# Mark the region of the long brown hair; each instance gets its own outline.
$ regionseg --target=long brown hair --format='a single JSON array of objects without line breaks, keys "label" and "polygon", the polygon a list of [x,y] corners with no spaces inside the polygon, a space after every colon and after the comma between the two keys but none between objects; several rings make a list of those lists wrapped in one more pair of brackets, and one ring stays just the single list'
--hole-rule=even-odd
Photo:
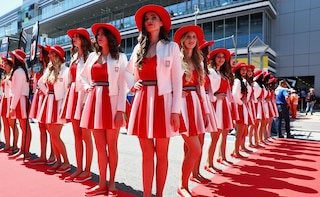
[{"label": "long brown hair", "polygon": [[[223,76],[227,78],[231,86],[233,85],[234,80],[234,76],[232,72],[232,68],[228,60],[229,59],[225,59],[225,61],[223,65],[221,66],[219,71]],[[212,68],[216,69],[216,65],[215,61],[216,57],[218,54],[218,53],[216,54],[212,57],[211,62],[210,64]]]},{"label": "long brown hair", "polygon": [[193,48],[191,58],[188,58],[186,50],[184,44],[185,39],[186,41],[186,37],[188,32],[187,32],[181,37],[180,41],[181,43],[180,47],[181,46],[182,63],[182,67],[185,72],[186,76],[186,80],[188,81],[192,80],[192,71],[190,70],[189,63],[190,61],[194,64],[195,68],[195,69],[198,73],[199,77],[199,84],[202,85],[204,84],[204,71],[202,65],[201,67],[201,62],[203,62],[203,58],[202,53],[198,47],[198,41],[195,47]]},{"label": "long brown hair", "polygon": [[[115,36],[107,29],[103,27],[100,27],[97,31],[97,33],[101,29],[103,30],[103,34],[107,37],[108,42],[109,52],[112,58],[116,60],[120,59],[119,58],[119,53],[122,52],[123,52],[121,48],[118,44]],[[102,51],[102,47],[98,45],[98,43],[96,42],[94,45],[97,53]],[[95,35],[95,40],[97,41],[98,39],[97,40],[98,33]]]},{"label": "long brown hair", "polygon": [[[91,41],[88,41],[83,35],[79,34],[78,34],[81,41],[81,47],[83,51],[83,54],[84,62],[87,60],[89,53],[93,51],[93,47]],[[72,43],[71,54],[72,58],[78,51],[78,47],[74,46],[73,41]]]},{"label": "long brown hair", "polygon": [[53,54],[55,55],[54,60],[54,62],[49,62],[43,78],[44,82],[51,82],[52,84],[56,82],[58,79],[59,73],[61,69],[62,63],[63,65],[63,61],[55,52],[51,54],[53,55]]},{"label": "long brown hair", "polygon": [[[142,25],[142,29],[138,37],[138,42],[140,46],[140,47],[137,53],[137,57],[136,66],[139,68],[137,69],[142,69],[142,66],[143,60],[147,54],[150,43],[149,37],[144,24],[145,13],[143,18],[141,19],[143,20]],[[163,25],[161,28],[160,26],[159,39],[162,40],[169,42],[170,41],[166,33],[165,32]],[[160,20],[162,21],[162,20],[159,15]]]}]

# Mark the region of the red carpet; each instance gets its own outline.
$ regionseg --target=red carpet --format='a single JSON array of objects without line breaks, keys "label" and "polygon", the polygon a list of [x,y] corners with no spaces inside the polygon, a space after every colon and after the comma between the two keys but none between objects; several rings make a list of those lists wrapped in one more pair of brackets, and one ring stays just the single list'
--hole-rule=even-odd
[{"label": "red carpet", "polygon": [[262,197],[271,197],[275,196],[288,197],[305,197],[303,196],[313,197],[320,196],[320,143],[313,141],[297,140],[281,139],[267,145],[266,148],[259,150],[250,156],[248,160],[244,160],[237,163],[223,172],[216,175],[211,179],[211,183],[207,185],[200,185],[193,189],[194,193],[198,194],[199,197],[204,196],[220,196],[235,197],[244,196],[249,197],[253,196]]},{"label": "red carpet", "polygon": [[[70,174],[66,173],[62,174],[57,174],[47,173],[46,170],[49,167],[45,165],[31,165],[25,164],[21,161],[9,160],[6,153],[0,153],[0,197],[15,197],[19,196],[46,197],[79,197],[84,196],[84,192],[88,189],[98,184],[92,181],[87,181],[83,183],[65,183],[63,179],[66,176]],[[120,191],[118,197],[136,197],[136,196]]]}]

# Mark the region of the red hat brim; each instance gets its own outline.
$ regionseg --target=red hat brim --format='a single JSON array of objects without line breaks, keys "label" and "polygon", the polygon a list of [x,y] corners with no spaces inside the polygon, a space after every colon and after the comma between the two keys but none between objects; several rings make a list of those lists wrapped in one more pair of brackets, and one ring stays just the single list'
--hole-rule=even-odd
[{"label": "red hat brim", "polygon": [[97,32],[99,29],[100,28],[104,28],[110,31],[115,37],[118,45],[122,44],[121,43],[121,36],[119,30],[111,24],[107,23],[96,23],[91,26],[91,30],[95,37],[97,33]]},{"label": "red hat brim", "polygon": [[199,49],[201,50],[205,47],[210,46],[211,47],[214,43],[214,41],[207,41],[203,40],[205,41],[199,45]]},{"label": "red hat brim", "polygon": [[158,5],[153,4],[149,4],[149,5],[144,6],[137,10],[135,14],[135,19],[136,25],[139,31],[142,31],[142,27],[145,13],[150,12],[154,12],[160,17],[163,24],[163,28],[165,32],[165,33],[169,33],[171,26],[171,19],[170,15],[167,10],[163,7]]},{"label": "red hat brim", "polygon": [[201,27],[194,25],[187,25],[189,26],[184,26],[180,28],[175,32],[174,37],[174,42],[176,42],[180,47],[181,41],[181,37],[188,32],[194,32],[197,36],[198,43],[202,42],[204,38],[204,34],[202,29],[201,28]]},{"label": "red hat brim", "polygon": [[63,51],[58,50],[56,47],[58,45],[54,45],[50,47],[50,51],[54,51],[63,61],[64,62],[65,62],[64,51],[62,47],[60,46]]},{"label": "red hat brim", "polygon": [[90,42],[91,42],[90,36],[88,31],[84,28],[81,27],[76,29],[71,29],[67,31],[67,34],[71,40],[73,38],[74,34],[79,34],[83,36]]},{"label": "red hat brim", "polygon": [[14,56],[16,59],[22,63],[25,63],[25,58],[22,57],[14,51],[10,52],[7,53],[12,57]]},{"label": "red hat brim", "polygon": [[256,70],[254,73],[254,81],[255,81],[262,75],[263,77],[264,73],[262,70]]},{"label": "red hat brim", "polygon": [[255,70],[255,66],[250,64],[250,65],[247,66],[253,71]]},{"label": "red hat brim", "polygon": [[233,67],[232,68],[232,72],[234,73],[239,69],[243,67],[245,68],[249,68],[249,66],[243,62],[239,62]]},{"label": "red hat brim", "polygon": [[223,53],[225,56],[225,58],[228,62],[230,58],[230,54],[229,50],[228,50],[224,48],[217,48],[213,50],[212,50],[209,55],[209,59],[212,60],[212,59],[215,55],[219,53]]},{"label": "red hat brim", "polygon": [[1,58],[3,62],[8,61],[10,61],[13,65],[13,60],[11,58],[7,58],[3,57]]}]

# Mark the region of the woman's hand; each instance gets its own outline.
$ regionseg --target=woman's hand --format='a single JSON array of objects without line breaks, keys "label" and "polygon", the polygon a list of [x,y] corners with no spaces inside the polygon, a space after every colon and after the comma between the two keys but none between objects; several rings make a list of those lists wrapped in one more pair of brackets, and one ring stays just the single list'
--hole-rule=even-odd
[{"label": "woman's hand", "polygon": [[133,87],[132,87],[130,91],[132,92],[136,92],[138,90],[142,88],[140,87],[144,86],[142,84],[142,80],[138,80]]},{"label": "woman's hand", "polygon": [[87,93],[92,91],[93,89],[93,87],[91,86],[87,89],[86,90]]},{"label": "woman's hand", "polygon": [[124,115],[123,117],[124,112],[118,111],[117,110],[115,117],[115,121],[114,119],[115,123],[114,121],[115,125],[115,127],[118,128],[122,127],[124,124]]},{"label": "woman's hand", "polygon": [[209,114],[205,114],[204,118],[204,122],[205,128],[208,126],[209,122]]},{"label": "woman's hand", "polygon": [[177,113],[171,113],[171,118],[170,122],[174,129],[174,131],[178,131],[180,127],[180,121],[179,114]]}]

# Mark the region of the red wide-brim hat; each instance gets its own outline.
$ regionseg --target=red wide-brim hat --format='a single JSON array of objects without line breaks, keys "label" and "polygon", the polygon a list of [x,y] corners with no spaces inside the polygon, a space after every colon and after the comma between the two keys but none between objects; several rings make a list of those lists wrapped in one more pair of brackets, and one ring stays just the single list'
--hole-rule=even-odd
[{"label": "red wide-brim hat", "polygon": [[20,49],[16,49],[16,50],[9,52],[9,54],[12,58],[14,56],[16,59],[22,63],[26,63],[25,62],[26,55],[24,51]]},{"label": "red wide-brim hat", "polygon": [[90,36],[88,31],[84,28],[81,27],[76,29],[71,29],[67,31],[67,34],[70,38],[71,39],[73,38],[74,34],[79,34],[83,36],[90,42],[91,42]]},{"label": "red wide-brim hat", "polygon": [[44,45],[38,44],[37,45],[39,49],[43,49],[49,53],[51,47],[48,45],[42,46]]},{"label": "red wide-brim hat", "polygon": [[6,62],[11,62],[13,65],[13,61],[12,58],[7,58],[3,57],[1,58],[3,62],[8,61]]},{"label": "red wide-brim hat", "polygon": [[97,33],[97,32],[99,29],[100,28],[104,28],[108,30],[115,36],[117,44],[120,45],[121,43],[121,36],[119,30],[111,24],[109,23],[96,23],[91,26],[91,30],[95,37]]},{"label": "red wide-brim hat", "polygon": [[214,43],[214,41],[208,41],[204,40],[200,43],[199,44],[199,49],[201,50],[206,47],[209,46],[211,47]]},{"label": "red wide-brim hat", "polygon": [[204,39],[204,35],[203,31],[201,27],[196,25],[187,25],[189,26],[184,26],[180,28],[175,32],[174,37],[174,42],[176,42],[180,47],[181,41],[181,37],[187,33],[188,32],[194,32],[197,36],[198,43],[202,42]]},{"label": "red wide-brim hat", "polygon": [[64,63],[65,61],[64,52],[65,54],[65,52],[63,48],[59,45],[54,45],[50,47],[50,52],[52,51],[56,53],[63,61]]},{"label": "red wide-brim hat", "polygon": [[255,68],[255,66],[251,64],[250,64],[248,66],[253,72]]},{"label": "red wide-brim hat", "polygon": [[254,81],[255,81],[262,75],[264,75],[264,72],[261,70],[258,70],[254,71]]},{"label": "red wide-brim hat", "polygon": [[249,68],[249,67],[246,63],[242,62],[238,62],[233,68],[232,66],[232,72],[234,73],[239,69],[243,67],[245,68]]},{"label": "red wide-brim hat", "polygon": [[169,33],[171,26],[171,19],[170,15],[167,10],[163,7],[158,5],[152,4],[148,4],[150,5],[146,5],[137,10],[135,14],[135,19],[136,25],[139,31],[142,31],[142,28],[144,19],[144,15],[148,12],[155,12],[161,19],[165,33]]},{"label": "red wide-brim hat", "polygon": [[230,54],[229,50],[228,50],[225,48],[217,48],[213,50],[212,50],[209,55],[209,59],[212,60],[212,59],[215,55],[219,53],[223,53],[225,56],[226,61],[228,61],[230,58]]}]

